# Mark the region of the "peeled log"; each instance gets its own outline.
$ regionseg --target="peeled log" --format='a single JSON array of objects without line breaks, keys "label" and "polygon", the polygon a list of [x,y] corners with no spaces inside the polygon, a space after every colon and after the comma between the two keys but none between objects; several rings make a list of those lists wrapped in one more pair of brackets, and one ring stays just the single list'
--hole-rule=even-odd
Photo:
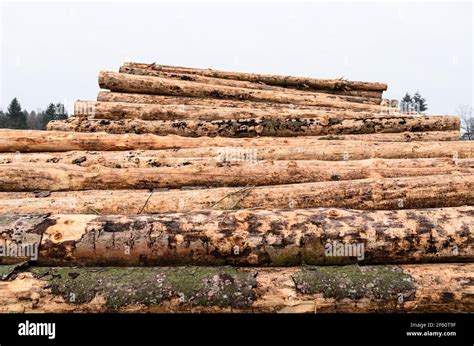
[{"label": "peeled log", "polygon": [[4,278],[0,283],[0,312],[216,312],[281,312],[304,313],[361,312],[472,312],[474,308],[474,297],[471,283],[473,279],[474,264],[462,263],[458,264],[416,264],[393,266],[350,266],[271,268],[194,267],[171,267],[117,268],[111,267],[81,268],[6,266],[0,267],[1,272],[5,273]]},{"label": "peeled log", "polygon": [[[261,83],[258,83],[229,79],[208,77],[196,74],[192,74],[179,72],[169,72],[161,70],[155,70],[122,66],[119,72],[122,73],[145,76],[151,76],[188,81],[190,81],[212,85],[218,85],[242,88],[265,90],[273,90],[282,92],[291,93],[296,95],[301,94],[300,90],[289,89],[284,87],[272,86]],[[337,94],[339,98],[352,102],[357,102],[371,104],[380,104],[382,101],[381,96],[381,92],[375,97],[371,97],[359,94],[353,95],[338,91],[336,91],[330,94]],[[305,89],[305,91],[319,92],[310,89]],[[376,91],[364,91],[367,92],[377,93]],[[325,93],[324,90],[320,90],[319,93]]]},{"label": "peeled log", "polygon": [[[222,107],[233,107],[259,109],[272,108],[277,108],[287,110],[291,110],[297,107],[293,103],[265,102],[261,101],[257,102],[246,100],[234,100],[210,98],[202,98],[178,96],[173,96],[133,93],[112,92],[106,91],[100,91],[97,97],[97,101],[102,102],[121,102],[147,104],[178,105],[196,105]],[[391,105],[393,100],[389,102],[390,106],[381,107],[376,113],[393,114],[398,114],[400,113],[396,106]],[[310,105],[298,104],[297,109],[304,109],[334,111],[333,107],[327,107]],[[352,110],[350,106],[347,110],[359,111],[363,110]]]},{"label": "peeled log", "polygon": [[[412,134],[405,133],[391,134],[387,133],[316,137],[270,138],[230,138],[218,137],[212,138],[204,137],[194,138],[169,135],[164,137],[151,134],[125,134],[83,133],[59,131],[13,130],[0,129],[0,152],[58,152],[76,150],[117,151],[115,150],[166,149],[172,149],[176,155],[170,155],[171,151],[163,150],[163,157],[217,156],[222,148],[205,148],[210,147],[256,148],[260,153],[257,159],[298,159],[302,157],[323,160],[350,160],[375,157],[388,158],[452,157],[465,158],[474,158],[474,142],[468,141],[451,141],[442,143],[428,141],[421,143],[381,143],[370,141],[371,138],[388,140],[393,139],[400,141],[414,138]],[[418,133],[425,137],[431,138],[429,133]],[[264,151],[259,147],[269,147]],[[175,148],[195,148],[177,150]],[[310,147],[317,146],[317,151]],[[321,140],[328,138],[332,140]]]},{"label": "peeled log", "polygon": [[78,266],[206,265],[263,266],[281,266],[356,263],[365,264],[474,261],[474,207],[460,207],[420,210],[376,211],[372,212],[337,209],[306,209],[270,211],[264,210],[210,211],[157,215],[120,215],[98,216],[94,215],[0,214],[0,242],[7,247],[36,243],[40,246],[36,260],[39,265]]},{"label": "peeled log", "polygon": [[342,100],[336,95],[322,94],[318,94],[309,92],[299,95],[284,92],[233,87],[217,85],[211,85],[188,81],[183,81],[166,78],[149,76],[141,76],[105,71],[101,71],[99,75],[99,86],[104,89],[108,89],[115,92],[121,92],[151,94],[175,96],[198,97],[241,100],[271,102],[291,104],[298,104],[337,108],[367,110],[370,111],[379,111],[383,107],[376,105],[364,104]]},{"label": "peeled log", "polygon": [[172,134],[187,137],[198,137],[203,136],[214,137],[218,136],[239,138],[260,136],[283,137],[374,133],[414,131],[428,131],[459,130],[459,117],[432,116],[434,117],[420,117],[398,118],[393,117],[381,118],[351,119],[302,118],[286,119],[268,119],[262,118],[240,119],[214,120],[209,121],[188,119],[176,120],[144,120],[134,119],[116,120],[77,118],[72,118],[65,120],[54,120],[49,122],[47,128],[53,131],[96,132],[104,132],[116,134],[134,133],[138,134],[149,133],[160,135]]},{"label": "peeled log", "polygon": [[[267,177],[261,179],[307,179],[311,176],[319,177],[323,176],[319,169],[330,172],[339,170],[345,174],[352,171],[354,177],[358,174],[389,175],[393,177],[400,173],[405,176],[414,175],[430,175],[436,171],[448,173],[458,171],[465,172],[472,168],[473,159],[460,159],[456,160],[445,158],[411,159],[374,159],[347,161],[289,160],[258,161],[249,156],[247,160],[227,160],[225,155],[215,158],[161,158],[158,151],[104,151],[98,152],[76,151],[44,153],[25,153],[21,154],[9,153],[0,153],[0,165],[12,165],[39,164],[43,167],[55,167],[51,164],[72,165],[85,167],[102,166],[112,168],[155,168],[155,173],[166,172],[177,174],[187,173],[192,175],[197,174],[214,174],[217,180],[222,173],[241,176],[233,178],[228,177],[224,179],[244,179],[249,175],[254,175],[259,177],[263,174],[275,175],[279,177]],[[298,178],[289,177],[287,173],[295,174]],[[100,168],[94,167],[94,172]]]},{"label": "peeled log", "polygon": [[31,193],[12,192],[0,193],[0,213],[36,213],[109,214],[129,214],[179,212],[210,209],[225,210],[257,208],[261,209],[308,208],[324,207],[335,208],[346,208],[366,210],[379,210],[454,207],[474,204],[474,175],[446,175],[442,176],[431,176],[400,178],[370,179],[268,186],[233,188],[226,187],[206,189],[156,190],[105,190],[57,192],[46,191]]},{"label": "peeled log", "polygon": [[423,119],[428,120],[431,118],[426,116],[421,117],[405,114],[392,115],[367,112],[358,112],[341,110],[337,111],[330,111],[318,109],[283,108],[275,107],[262,108],[240,107],[219,107],[212,105],[194,105],[143,104],[123,102],[109,102],[75,101],[75,116],[90,116],[96,119],[120,120],[127,119],[156,120],[184,120],[188,119],[201,120],[209,120],[232,119],[236,120],[249,118],[286,119],[315,118],[322,124],[326,124],[341,120],[352,119],[404,119],[409,121],[415,119]]},{"label": "peeled log", "polygon": [[176,66],[137,63],[129,62],[122,65],[125,68],[142,68],[160,71],[202,75],[208,77],[247,81],[257,83],[263,83],[269,85],[288,87],[299,87],[319,89],[340,90],[364,90],[383,91],[387,90],[387,85],[383,83],[352,81],[348,81],[341,79],[319,79],[303,77],[285,76],[277,75],[231,72],[208,69],[201,69]]},{"label": "peeled log", "polygon": [[0,191],[51,191],[135,189],[179,188],[189,186],[219,187],[277,185],[328,181],[353,180],[371,178],[392,178],[412,176],[463,174],[474,174],[474,160],[424,159],[420,160],[378,160],[338,161],[334,162],[324,161],[301,161],[239,162],[231,163],[194,161],[185,166],[145,168],[110,168],[99,165],[87,167],[80,167],[75,165],[54,163],[35,164],[29,163],[14,163],[0,166]]}]

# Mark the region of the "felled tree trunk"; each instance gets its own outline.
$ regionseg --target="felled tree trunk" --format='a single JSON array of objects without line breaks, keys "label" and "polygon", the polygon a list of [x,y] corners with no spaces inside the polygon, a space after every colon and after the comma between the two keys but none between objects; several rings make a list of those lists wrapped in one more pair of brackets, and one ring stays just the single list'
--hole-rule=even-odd
[{"label": "felled tree trunk", "polygon": [[[0,152],[56,152],[78,150],[113,151],[117,150],[166,149],[174,149],[176,153],[175,157],[206,156],[217,156],[220,149],[209,149],[208,147],[256,148],[260,153],[258,159],[285,159],[283,153],[288,152],[286,159],[297,159],[302,157],[326,160],[347,160],[376,157],[385,158],[449,157],[470,158],[474,157],[474,143],[469,141],[456,141],[441,143],[437,142],[411,143],[398,143],[400,141],[417,138],[412,134],[404,133],[392,134],[384,133],[365,135],[347,135],[312,137],[274,138],[230,138],[220,137],[210,138],[206,137],[194,138],[170,135],[166,136],[159,136],[151,134],[125,134],[83,133],[59,131],[11,130],[2,129],[0,133]],[[398,139],[397,143],[376,143],[371,138],[375,140],[383,140]],[[425,138],[431,138],[431,133],[418,133]],[[183,149],[176,151],[176,148],[194,148],[193,150]],[[264,150],[260,147],[267,147],[271,149]],[[165,150],[163,156],[169,156]]]},{"label": "felled tree trunk", "polygon": [[390,115],[377,113],[345,111],[329,111],[318,109],[308,109],[290,108],[284,109],[276,107],[262,108],[240,107],[221,107],[201,105],[177,105],[118,102],[109,102],[75,101],[75,116],[88,116],[98,119],[120,120],[127,119],[156,120],[209,120],[232,119],[237,120],[251,118],[280,119],[292,119],[311,118],[322,124],[327,124],[350,119],[357,119],[369,121],[372,119],[385,120],[396,119],[408,121],[413,121],[415,118],[418,122],[425,121],[429,121],[433,117],[417,117],[405,114]]},{"label": "felled tree trunk", "polygon": [[[260,101],[256,102],[247,100],[239,100],[208,98],[202,98],[178,96],[157,95],[149,94],[100,91],[97,97],[97,102],[121,102],[147,104],[178,105],[196,105],[222,107],[233,107],[259,109],[270,108],[277,108],[285,110],[291,110],[296,108],[303,109],[334,111],[334,108],[320,106],[301,104],[295,105],[291,103],[269,102]],[[382,113],[398,114],[399,112],[392,99],[385,106],[380,108],[377,112]]]},{"label": "felled tree trunk", "polygon": [[218,136],[229,137],[254,137],[259,136],[282,137],[309,136],[347,134],[354,134],[387,132],[459,130],[459,117],[438,117],[387,118],[347,119],[325,119],[311,118],[277,119],[253,118],[249,119],[201,120],[186,119],[178,120],[143,120],[135,119],[115,120],[76,118],[48,122],[48,130],[57,131],[96,132],[104,132],[116,134],[129,133],[150,133],[158,135],[166,135],[171,134],[188,137],[196,137],[205,136],[214,137]]},{"label": "felled tree trunk", "polygon": [[123,68],[138,68],[175,73],[195,74],[210,77],[246,81],[257,83],[263,83],[269,85],[288,87],[298,87],[319,89],[340,90],[366,90],[383,91],[387,90],[387,85],[383,83],[348,81],[341,79],[320,79],[301,77],[285,76],[262,74],[231,72],[207,69],[201,69],[164,65],[135,63],[131,62],[122,64]]},{"label": "felled tree trunk", "polygon": [[473,278],[474,264],[422,264],[416,265],[384,266],[356,266],[272,268],[180,267],[114,268],[110,267],[90,268],[57,268],[39,267],[1,268],[4,279],[0,283],[0,312],[213,312],[296,312],[300,313],[349,312],[471,312],[474,308],[471,282]]},{"label": "felled tree trunk", "polygon": [[[152,76],[179,80],[190,81],[212,85],[218,85],[242,88],[265,90],[273,90],[282,92],[291,93],[297,95],[302,93],[298,90],[291,89],[275,86],[270,86],[262,83],[258,83],[236,80],[220,78],[208,77],[196,74],[192,74],[179,72],[172,72],[124,66],[122,66],[119,72],[130,74],[145,76]],[[337,95],[342,99],[352,102],[357,102],[371,104],[380,104],[382,100],[380,96],[375,98],[365,95],[358,94],[354,95],[348,94],[338,91]],[[316,92],[315,90],[307,89],[304,91],[311,91]],[[324,89],[319,91],[319,93],[324,93]],[[378,93],[375,91],[369,91],[373,93]]]},{"label": "felled tree trunk", "polygon": [[245,162],[228,163],[195,161],[185,165],[175,167],[131,168],[110,168],[100,165],[81,167],[67,164],[51,163],[34,164],[30,163],[16,163],[0,165],[0,191],[35,191],[39,190],[56,191],[103,189],[137,189],[180,188],[186,186],[248,186],[292,184],[326,181],[353,180],[371,178],[395,178],[399,177],[460,174],[474,174],[474,159],[462,160],[422,159],[424,160],[392,160],[324,161],[297,161]]},{"label": "felled tree trunk", "polygon": [[31,193],[0,193],[0,213],[42,213],[123,214],[181,212],[209,209],[229,210],[255,208],[263,209],[306,208],[324,207],[347,208],[366,210],[379,210],[452,207],[474,204],[474,175],[445,175],[443,176],[432,176],[401,178],[370,179],[268,186],[232,188],[227,187],[206,189],[156,190],[150,191],[134,190],[97,190],[77,192],[52,192],[46,191]]},{"label": "felled tree trunk", "polygon": [[36,236],[39,247],[37,260],[38,265],[57,265],[61,266],[84,265],[128,266],[149,265],[224,265],[287,266],[305,264],[338,264],[355,262],[363,264],[468,261],[474,260],[474,243],[470,225],[474,224],[474,207],[369,212],[339,209],[301,209],[284,211],[248,210],[230,211],[209,211],[159,215],[118,215],[114,216],[72,215],[0,214],[0,242],[9,246],[27,246],[26,238]]},{"label": "felled tree trunk", "polygon": [[198,97],[228,99],[270,102],[290,104],[298,104],[337,108],[367,110],[370,111],[378,111],[382,108],[378,105],[364,104],[342,100],[336,95],[310,93],[300,94],[289,93],[271,90],[261,90],[244,88],[240,88],[218,85],[211,85],[188,81],[176,80],[167,78],[148,76],[140,76],[128,74],[105,71],[101,71],[99,75],[99,84],[101,88],[110,90],[116,92],[123,92],[151,94],[175,96]]}]

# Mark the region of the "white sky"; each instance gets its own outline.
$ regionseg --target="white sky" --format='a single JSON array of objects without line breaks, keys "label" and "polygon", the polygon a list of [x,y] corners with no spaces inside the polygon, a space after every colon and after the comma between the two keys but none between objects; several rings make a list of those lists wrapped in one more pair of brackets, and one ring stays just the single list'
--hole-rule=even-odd
[{"label": "white sky", "polygon": [[64,102],[69,108],[76,99],[94,100],[98,92],[97,75],[100,70],[117,70],[123,61],[151,62],[238,71],[309,76],[320,78],[341,78],[386,82],[390,86],[384,97],[400,99],[407,90],[412,93],[418,90],[427,100],[429,107],[428,114],[453,114],[459,104],[473,104],[473,11],[471,2],[399,3],[349,2],[284,3],[228,3],[88,2],[84,3],[62,2],[3,2],[1,6],[1,76],[0,107],[5,110],[12,97],[18,97],[23,107],[29,110],[44,108],[51,102]]}]

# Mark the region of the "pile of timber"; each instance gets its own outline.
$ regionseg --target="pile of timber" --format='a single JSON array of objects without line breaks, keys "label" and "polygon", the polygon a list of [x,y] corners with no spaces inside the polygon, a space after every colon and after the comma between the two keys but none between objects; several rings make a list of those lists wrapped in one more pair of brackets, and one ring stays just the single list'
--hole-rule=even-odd
[{"label": "pile of timber", "polygon": [[151,64],[125,63],[118,72],[100,72],[99,79],[100,91],[96,101],[77,101],[74,116],[66,120],[49,122],[48,131],[0,130],[0,287],[0,312],[184,312],[474,312],[474,247],[472,226],[474,222],[474,143],[459,140],[459,118],[455,116],[415,115],[399,112],[396,101],[383,99],[387,84],[379,83],[242,73]]}]

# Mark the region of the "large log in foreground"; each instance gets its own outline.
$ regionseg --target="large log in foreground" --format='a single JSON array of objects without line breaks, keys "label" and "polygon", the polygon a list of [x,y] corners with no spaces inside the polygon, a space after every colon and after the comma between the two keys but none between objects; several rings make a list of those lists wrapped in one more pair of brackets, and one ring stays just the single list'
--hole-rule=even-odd
[{"label": "large log in foreground", "polygon": [[424,159],[420,160],[369,160],[347,161],[287,161],[222,163],[205,161],[192,161],[188,164],[175,167],[129,168],[110,168],[101,166],[80,167],[76,165],[53,163],[36,164],[26,163],[14,163],[0,166],[0,191],[65,191],[82,190],[179,188],[189,186],[220,187],[274,185],[376,178],[397,178],[401,177],[464,174],[474,175],[474,159],[461,160],[439,159]]},{"label": "large log in foreground", "polygon": [[123,92],[177,96],[213,98],[270,102],[300,105],[306,105],[347,109],[374,111],[380,111],[382,107],[379,105],[364,104],[342,100],[336,95],[320,94],[308,92],[299,94],[270,90],[263,90],[216,85],[211,85],[189,81],[178,80],[166,78],[149,76],[142,76],[106,71],[101,71],[99,75],[99,86],[104,89],[108,89],[115,92]]},{"label": "large log in foreground", "polygon": [[197,312],[292,312],[296,313],[357,312],[472,312],[474,308],[474,297],[471,283],[473,279],[474,264],[428,264],[389,266],[351,266],[288,268],[250,268],[212,267],[80,268],[50,268],[15,266],[0,267],[4,279],[0,283],[0,312]]},{"label": "large log in foreground", "polygon": [[101,214],[129,214],[179,212],[210,209],[228,210],[257,208],[262,209],[308,208],[325,207],[346,208],[366,210],[380,210],[449,207],[454,207],[474,204],[474,175],[446,175],[403,178],[367,179],[360,180],[310,183],[256,187],[228,188],[165,190],[105,190],[57,192],[41,191],[30,193],[12,192],[0,193],[0,213],[48,213]]},{"label": "large log in foreground", "polygon": [[152,64],[148,64],[128,62],[121,65],[125,68],[137,68],[176,73],[195,74],[210,77],[253,82],[286,87],[298,87],[319,89],[340,90],[364,90],[383,91],[387,90],[387,85],[383,83],[352,81],[348,81],[341,79],[319,79],[303,77],[299,77],[275,75],[247,73],[222,71],[209,69],[201,69],[175,66]]},{"label": "large log in foreground", "polygon": [[80,215],[0,214],[0,242],[8,247],[36,244],[38,248],[36,260],[39,265],[90,265],[123,266],[156,265],[223,265],[288,266],[304,264],[338,264],[355,262],[363,264],[474,261],[474,207],[369,212],[339,209],[308,209],[265,211],[267,210],[209,211],[156,215],[122,215],[110,216]]},{"label": "large log in foreground", "polygon": [[262,118],[209,120],[211,121],[189,119],[173,120],[150,120],[132,119],[116,120],[77,118],[50,121],[47,126],[48,130],[57,131],[92,132],[105,132],[114,134],[137,133],[135,134],[150,133],[165,136],[170,134],[188,137],[198,137],[203,136],[214,137],[218,136],[227,137],[254,137],[259,136],[282,137],[329,135],[417,131],[430,131],[459,130],[459,117],[432,116],[434,117],[416,117],[398,118],[394,117],[382,118],[350,119],[303,118],[281,119],[270,119]]},{"label": "large log in foreground", "polygon": [[[303,157],[307,159],[334,160],[349,160],[378,157],[383,158],[455,157],[462,158],[474,158],[474,142],[468,141],[452,141],[440,143],[436,141],[422,141],[425,143],[399,143],[399,141],[414,140],[419,139],[411,134],[403,133],[397,134],[345,135],[315,137],[273,138],[231,138],[219,137],[211,138],[207,137],[193,138],[170,135],[166,136],[159,136],[151,134],[128,134],[80,133],[60,131],[10,130],[0,130],[0,152],[60,152],[76,150],[109,151],[150,149],[150,150],[173,149],[173,153],[164,151],[163,157],[216,157],[223,149],[233,147],[236,151],[240,148],[253,148],[259,152],[258,159],[298,159]],[[388,140],[395,139],[397,143],[379,143],[369,138]],[[431,138],[429,133],[419,133],[425,138]],[[195,148],[190,150],[176,148]],[[212,149],[207,147],[222,147]]]}]

